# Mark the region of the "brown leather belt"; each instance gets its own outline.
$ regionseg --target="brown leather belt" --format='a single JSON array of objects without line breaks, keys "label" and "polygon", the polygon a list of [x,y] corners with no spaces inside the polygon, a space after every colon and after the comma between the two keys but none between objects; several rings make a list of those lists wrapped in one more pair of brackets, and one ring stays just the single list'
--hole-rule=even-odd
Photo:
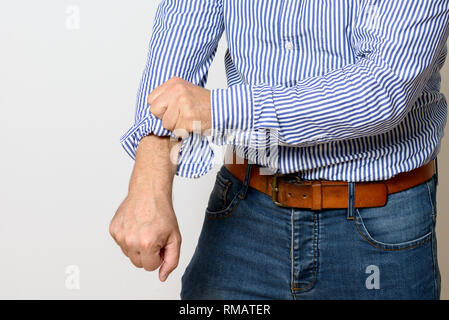
[{"label": "brown leather belt", "polygon": [[[344,208],[348,208],[348,183],[344,181],[314,180],[300,180],[296,175],[261,175],[259,172],[260,166],[253,165],[249,182],[249,186],[272,197],[273,201],[276,205],[284,207],[303,208],[314,210]],[[385,206],[388,195],[405,190],[429,180],[435,172],[435,160],[424,165],[411,171],[401,173],[387,180],[368,182],[355,182],[355,208]],[[243,181],[245,177],[248,164],[246,159],[241,159],[225,166],[234,176]]]}]

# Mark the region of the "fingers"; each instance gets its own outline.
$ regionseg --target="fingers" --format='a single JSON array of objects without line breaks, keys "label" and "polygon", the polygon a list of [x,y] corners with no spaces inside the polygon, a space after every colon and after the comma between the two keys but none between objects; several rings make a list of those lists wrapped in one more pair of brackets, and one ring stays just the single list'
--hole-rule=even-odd
[{"label": "fingers", "polygon": [[180,237],[175,234],[167,237],[162,235],[156,236],[153,234],[146,232],[127,231],[127,236],[123,237],[120,237],[120,231],[118,235],[114,233],[113,238],[119,245],[122,251],[130,260],[133,265],[138,268],[143,268],[147,271],[154,271],[160,267],[159,275],[160,281],[165,281],[170,273],[177,267],[179,259],[180,247]]},{"label": "fingers", "polygon": [[122,251],[125,256],[129,257],[129,255],[128,251],[123,245],[119,245],[119,247],[120,247]]},{"label": "fingers", "polygon": [[172,96],[168,99],[164,94],[160,98],[156,99],[152,108],[150,112],[158,118],[162,120],[162,126],[166,129],[170,131],[174,131],[176,129],[182,129],[191,132],[196,119],[196,116],[193,110],[191,99],[185,96]]},{"label": "fingers", "polygon": [[110,224],[109,231],[111,235],[114,240],[118,245],[124,254],[126,256],[130,259],[134,266],[139,267],[137,268],[142,268],[142,264],[140,254],[136,245],[135,244],[136,242],[134,237],[129,236],[125,236],[125,232],[123,230],[123,226],[122,221],[118,222],[114,218]]},{"label": "fingers", "polygon": [[162,260],[160,252],[161,248],[155,245],[148,244],[141,254],[141,260],[143,267],[146,271],[153,271],[157,269],[161,264]]},{"label": "fingers", "polygon": [[150,106],[153,106],[154,103],[157,98],[162,94],[166,87],[168,83],[169,82],[166,82],[161,85],[153,89],[150,93],[147,98],[147,101]]},{"label": "fingers", "polygon": [[152,105],[157,98],[163,94],[166,90],[170,90],[171,94],[180,93],[184,92],[187,81],[181,78],[174,76],[159,86],[153,89],[148,96],[147,99],[148,104]]},{"label": "fingers", "polygon": [[181,129],[190,132],[198,131],[203,132],[211,127],[211,104],[210,91],[180,78],[174,77],[155,89],[148,95],[148,102],[150,106],[150,110],[153,115],[162,120],[162,124],[164,128],[170,131],[177,129]]},{"label": "fingers", "polygon": [[134,266],[138,268],[142,268],[143,266],[140,253],[141,252],[137,251],[132,250],[128,255],[130,260]]},{"label": "fingers", "polygon": [[162,265],[159,270],[159,277],[160,281],[164,282],[172,271],[177,267],[179,261],[180,251],[181,242],[180,237],[172,237],[167,243],[164,249],[163,254],[163,261]]},{"label": "fingers", "polygon": [[[162,120],[165,118],[168,112],[171,112],[172,115],[177,115],[178,111],[177,110],[177,106],[176,102],[178,98],[177,93],[169,90],[165,90],[164,92],[160,94],[157,98],[153,100],[150,106],[150,110],[153,115]],[[174,119],[169,119],[172,120]]]},{"label": "fingers", "polygon": [[124,240],[125,241],[120,244],[127,253],[127,255],[135,267],[139,268],[143,267],[141,259],[140,250],[139,246],[138,245],[138,240],[136,232],[134,231],[129,230],[126,235]]},{"label": "fingers", "polygon": [[179,110],[180,109],[175,106],[171,106],[173,107],[167,109],[163,115],[162,120],[162,126],[166,129],[170,131],[172,131],[176,129],[176,125],[178,121],[179,115]]},{"label": "fingers", "polygon": [[173,77],[161,85],[152,90],[148,96],[147,101],[150,106],[151,113],[160,119],[162,119],[166,110],[173,100],[177,98],[178,94],[184,92],[184,86],[182,83],[185,81],[177,77]]},{"label": "fingers", "polygon": [[181,105],[176,101],[180,100],[174,96],[169,97],[163,94],[153,102],[151,109],[151,113],[158,118],[162,120],[162,125],[166,130],[172,131],[176,129],[179,121],[180,109]]},{"label": "fingers", "polygon": [[124,244],[124,238],[119,234],[121,234],[119,229],[120,229],[117,225],[116,219],[114,218],[111,222],[109,226],[109,232],[111,236],[116,243],[121,249],[125,256],[129,257],[128,252],[125,245]]},{"label": "fingers", "polygon": [[143,268],[147,271],[153,271],[161,267],[159,276],[162,281],[166,280],[168,275],[176,268],[179,259],[180,243],[181,237],[175,215],[170,205],[157,209],[165,212],[160,215],[148,215],[148,211],[153,213],[155,208],[151,208],[143,214],[139,214],[140,210],[135,209],[141,207],[141,204],[135,204],[135,198],[132,202],[128,197],[120,206],[111,222],[109,226],[109,232],[122,251],[130,260],[135,267],[139,268]]},{"label": "fingers", "polygon": [[153,115],[160,119],[163,119],[163,117],[169,105],[168,102],[164,96],[163,95],[161,96],[155,100],[153,102],[150,106],[150,110]]}]

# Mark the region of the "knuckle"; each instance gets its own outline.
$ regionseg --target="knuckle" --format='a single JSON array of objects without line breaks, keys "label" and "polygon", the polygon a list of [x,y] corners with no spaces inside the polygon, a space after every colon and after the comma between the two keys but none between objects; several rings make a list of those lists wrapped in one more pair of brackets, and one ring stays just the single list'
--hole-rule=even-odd
[{"label": "knuckle", "polygon": [[177,102],[179,105],[186,106],[190,106],[190,98],[186,95],[183,94],[179,96]]},{"label": "knuckle", "polygon": [[152,243],[149,239],[143,238],[145,239],[140,239],[139,243],[139,247],[143,250],[146,250],[150,248]]},{"label": "knuckle", "polygon": [[184,93],[186,90],[186,88],[184,84],[179,82],[178,82],[173,86],[173,90],[177,91],[175,92]]},{"label": "knuckle", "polygon": [[117,243],[121,246],[126,246],[124,239],[124,237],[119,233],[118,232],[114,238]]},{"label": "knuckle", "polygon": [[193,108],[185,108],[184,112],[183,113],[183,114],[185,118],[185,119],[189,120],[193,120],[194,118],[194,113],[192,109]]},{"label": "knuckle", "polygon": [[132,259],[131,260],[132,264],[137,268],[142,268],[142,265],[141,264],[137,262]]},{"label": "knuckle", "polygon": [[116,230],[115,223],[111,222],[109,225],[109,234],[114,238],[116,238],[117,231]]},{"label": "knuckle", "polygon": [[128,251],[124,246],[120,246],[121,249],[124,254],[128,257],[129,257],[129,255]]},{"label": "knuckle", "polygon": [[178,235],[174,237],[174,241],[176,245],[176,246],[180,247],[182,243],[182,239],[181,236]]},{"label": "knuckle", "polygon": [[162,125],[164,128],[168,130],[172,130],[173,128],[173,126],[167,117],[163,117],[162,121]]},{"label": "knuckle", "polygon": [[157,268],[157,266],[153,265],[145,265],[144,268],[145,270],[151,272],[156,270]]},{"label": "knuckle", "polygon": [[155,106],[153,107],[152,107],[150,111],[151,111],[151,112],[154,116],[159,117],[161,115],[160,110],[161,109],[156,106]]},{"label": "knuckle", "polygon": [[124,242],[127,247],[130,248],[134,247],[135,245],[135,238],[133,236],[127,235],[124,238]]}]

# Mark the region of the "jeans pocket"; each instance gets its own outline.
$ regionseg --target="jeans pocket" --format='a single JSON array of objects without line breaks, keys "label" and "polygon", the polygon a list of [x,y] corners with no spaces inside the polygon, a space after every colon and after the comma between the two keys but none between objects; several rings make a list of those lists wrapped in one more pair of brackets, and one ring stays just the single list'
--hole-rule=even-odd
[{"label": "jeans pocket", "polygon": [[387,205],[382,207],[362,208],[357,208],[354,222],[357,229],[366,242],[380,249],[394,251],[410,249],[426,243],[432,239],[432,235],[434,231],[434,205],[432,200],[429,196],[428,181],[421,184],[400,192],[388,195]]},{"label": "jeans pocket", "polygon": [[215,183],[209,198],[208,204],[206,210],[206,218],[211,219],[215,219],[228,217],[230,215],[242,198],[240,192],[243,186],[242,182],[230,174],[225,167],[223,167],[217,174]]}]

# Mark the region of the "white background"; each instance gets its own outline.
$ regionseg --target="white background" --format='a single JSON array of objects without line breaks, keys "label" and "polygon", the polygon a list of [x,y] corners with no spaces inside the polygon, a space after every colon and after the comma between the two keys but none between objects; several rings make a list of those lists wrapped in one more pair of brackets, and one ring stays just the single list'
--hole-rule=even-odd
[{"label": "white background", "polygon": [[[213,171],[201,179],[191,180],[177,178],[175,182],[174,203],[183,236],[182,256],[179,266],[164,285],[158,282],[157,273],[150,273],[134,268],[109,236],[108,224],[119,204],[126,194],[129,177],[133,162],[121,148],[119,138],[132,124],[137,89],[146,59],[148,42],[158,1],[147,0],[119,1],[94,0],[54,1],[6,0],[0,3],[0,134],[1,141],[0,193],[0,298],[66,298],[179,299],[180,278],[194,250],[201,226],[206,204],[215,176]],[[215,60],[210,70],[208,88],[226,88],[223,58],[226,44],[223,37]],[[76,265],[80,271],[80,290],[69,290],[66,286],[66,266]],[[69,18],[71,5],[80,10],[80,29],[71,30]]]}]

